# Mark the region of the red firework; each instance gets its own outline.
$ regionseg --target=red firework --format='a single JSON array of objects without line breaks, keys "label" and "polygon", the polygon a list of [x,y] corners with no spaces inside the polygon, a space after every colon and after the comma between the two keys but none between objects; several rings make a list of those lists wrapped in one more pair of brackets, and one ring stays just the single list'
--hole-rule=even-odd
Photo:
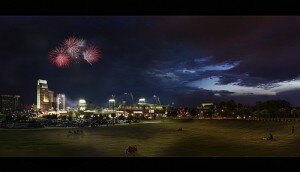
[{"label": "red firework", "polygon": [[97,47],[93,45],[89,45],[83,52],[82,55],[83,53],[83,59],[89,63],[91,64],[92,63],[97,62],[100,58],[100,54],[101,56],[100,52]]},{"label": "red firework", "polygon": [[68,54],[65,50],[66,49],[60,48],[56,48],[56,49],[50,52],[49,55],[50,62],[57,66],[58,67],[64,68],[65,67],[69,66],[71,60],[69,55]]}]

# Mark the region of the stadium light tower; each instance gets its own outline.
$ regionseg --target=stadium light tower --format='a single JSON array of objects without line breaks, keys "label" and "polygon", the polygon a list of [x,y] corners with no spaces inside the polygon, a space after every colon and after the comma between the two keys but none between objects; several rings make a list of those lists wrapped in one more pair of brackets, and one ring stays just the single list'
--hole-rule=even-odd
[{"label": "stadium light tower", "polygon": [[132,100],[132,104],[134,104],[134,100],[133,95],[131,92],[130,95]]},{"label": "stadium light tower", "polygon": [[139,100],[139,104],[141,104],[142,105],[146,103],[146,99],[144,98],[140,98]]},{"label": "stadium light tower", "polygon": [[123,104],[126,104],[126,99],[127,97],[126,96],[129,94],[125,92],[123,95],[125,96],[125,100],[123,99],[122,103],[123,101]]},{"label": "stadium light tower", "polygon": [[156,101],[156,103],[160,105],[160,101],[158,96],[154,95],[153,96]]},{"label": "stadium light tower", "polygon": [[133,94],[131,93],[126,93],[128,92],[124,93],[124,95],[127,95],[131,97],[132,104],[134,104]]},{"label": "stadium light tower", "polygon": [[109,99],[109,107],[111,107],[112,105],[113,109],[114,111],[115,105],[115,98],[114,97],[116,96],[112,95],[112,98]]}]

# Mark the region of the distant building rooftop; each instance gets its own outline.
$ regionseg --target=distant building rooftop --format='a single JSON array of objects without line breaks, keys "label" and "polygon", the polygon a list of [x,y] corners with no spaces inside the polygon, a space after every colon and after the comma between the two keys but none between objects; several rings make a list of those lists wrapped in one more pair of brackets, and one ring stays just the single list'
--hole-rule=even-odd
[{"label": "distant building rooftop", "polygon": [[215,104],[211,103],[202,103],[203,108],[205,106],[213,106]]}]

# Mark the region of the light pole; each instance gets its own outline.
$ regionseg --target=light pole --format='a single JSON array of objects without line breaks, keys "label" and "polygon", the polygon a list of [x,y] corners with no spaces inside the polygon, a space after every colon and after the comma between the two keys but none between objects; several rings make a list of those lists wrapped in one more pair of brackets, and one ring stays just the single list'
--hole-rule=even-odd
[{"label": "light pole", "polygon": [[110,107],[112,103],[113,110],[114,112],[115,102],[114,96],[115,97],[113,94],[111,99],[109,99],[109,105]]},{"label": "light pole", "polygon": [[[116,113],[115,112],[115,109],[114,111],[115,105],[115,97],[113,94],[111,99],[109,99],[109,106],[113,105],[112,106],[113,111],[112,114]],[[113,126],[114,124],[114,115],[111,115],[113,119]]]},{"label": "light pole", "polygon": [[132,101],[132,104],[134,104],[134,100],[133,95],[134,94],[130,93]]},{"label": "light pole", "polygon": [[132,104],[134,104],[133,94],[131,93],[126,93],[128,92],[124,93],[124,95],[127,95],[131,97]]},{"label": "light pole", "polygon": [[129,96],[129,93],[126,92],[124,93],[125,97],[125,101],[124,99],[123,102],[127,102],[127,96]]},{"label": "light pole", "polygon": [[160,101],[158,96],[154,95],[153,96],[156,101],[156,103],[160,105]]},{"label": "light pole", "polygon": [[158,104],[157,100],[156,97],[157,99],[156,95],[153,95],[154,98],[156,102],[156,104]]}]

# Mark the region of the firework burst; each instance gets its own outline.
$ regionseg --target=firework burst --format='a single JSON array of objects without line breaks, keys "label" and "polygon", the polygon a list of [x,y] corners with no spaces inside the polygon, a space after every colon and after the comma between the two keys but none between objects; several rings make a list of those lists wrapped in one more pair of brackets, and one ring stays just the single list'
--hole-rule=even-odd
[{"label": "firework burst", "polygon": [[79,39],[75,37],[70,37],[66,39],[65,39],[62,44],[62,47],[64,47],[69,55],[70,55],[71,58],[75,59],[75,60],[79,58],[81,50],[82,50],[82,47],[83,49],[85,45],[85,41],[83,39]]},{"label": "firework burst", "polygon": [[100,52],[97,48],[97,47],[93,45],[89,45],[83,52],[83,59],[89,63],[91,64],[98,61],[100,58]]},{"label": "firework burst", "polygon": [[64,68],[65,67],[69,66],[71,60],[69,55],[68,54],[65,50],[66,49],[60,48],[56,48],[56,49],[50,52],[49,55],[50,62],[57,66],[58,67]]},{"label": "firework burst", "polygon": [[86,41],[83,39],[78,39],[77,45],[79,46],[77,47],[84,48],[86,45]]},{"label": "firework burst", "polygon": [[70,37],[66,39],[60,44],[60,47],[53,50],[49,53],[49,58],[51,63],[52,63],[58,67],[68,67],[72,61],[79,62],[82,60],[87,62],[90,64],[97,62],[100,58],[100,52],[96,46],[92,45],[86,46],[86,41],[83,39],[79,39],[75,37]]}]

